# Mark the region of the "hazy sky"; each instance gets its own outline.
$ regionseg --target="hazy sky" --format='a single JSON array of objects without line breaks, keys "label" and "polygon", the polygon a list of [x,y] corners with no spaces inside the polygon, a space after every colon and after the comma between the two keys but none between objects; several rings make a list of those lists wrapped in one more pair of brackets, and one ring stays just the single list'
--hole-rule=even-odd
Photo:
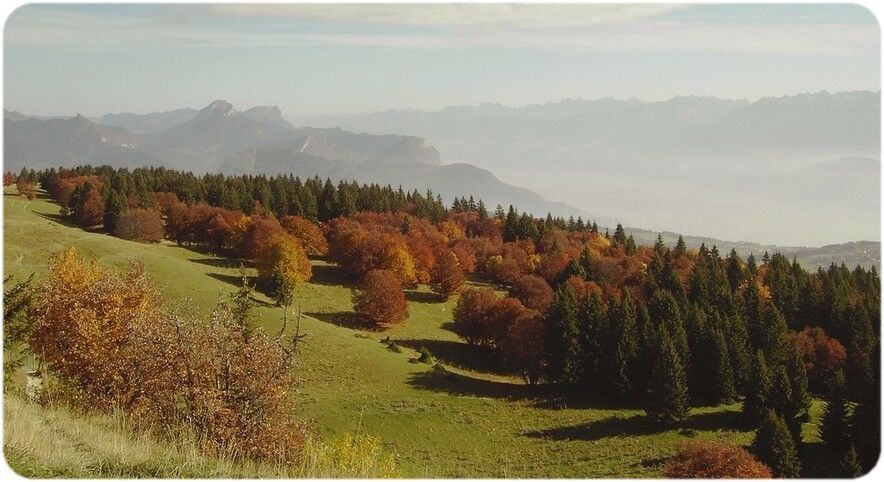
[{"label": "hazy sky", "polygon": [[879,89],[879,30],[874,16],[862,7],[847,5],[626,5],[562,6],[540,5],[419,5],[270,6],[226,5],[25,6],[12,13],[5,27],[5,107],[32,114],[49,115],[78,113],[143,112],[203,106],[220,97],[241,108],[272,103],[291,116],[407,108],[436,109],[444,106],[492,102],[519,105],[571,98],[613,97],[658,100],[678,95],[705,95],[751,99],[803,92]]}]

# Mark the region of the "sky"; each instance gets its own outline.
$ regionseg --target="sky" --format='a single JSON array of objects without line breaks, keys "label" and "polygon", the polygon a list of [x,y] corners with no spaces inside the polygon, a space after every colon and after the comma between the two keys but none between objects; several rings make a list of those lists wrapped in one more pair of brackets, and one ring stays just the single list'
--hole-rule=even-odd
[{"label": "sky", "polygon": [[153,112],[185,107],[199,108],[222,98],[243,109],[256,105],[277,105],[289,116],[354,113],[401,108],[433,110],[450,105],[468,105],[489,102],[522,105],[578,98],[612,97],[663,100],[678,95],[703,95],[754,100],[760,97],[822,91],[876,90],[880,89],[880,34],[877,20],[865,8],[854,5],[625,5],[355,5],[135,5],[27,5],[11,13],[4,30],[4,107],[35,115],[98,115],[114,112]]}]

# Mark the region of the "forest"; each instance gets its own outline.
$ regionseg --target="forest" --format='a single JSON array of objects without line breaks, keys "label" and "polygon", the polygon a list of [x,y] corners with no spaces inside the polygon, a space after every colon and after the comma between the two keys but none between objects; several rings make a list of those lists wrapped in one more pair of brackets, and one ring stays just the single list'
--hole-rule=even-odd
[{"label": "forest", "polygon": [[[244,275],[240,290],[219,305],[207,321],[162,310],[163,300],[136,263],[127,273],[101,268],[68,249],[50,261],[50,281],[6,286],[5,318],[6,342],[27,344],[64,387],[52,392],[107,411],[119,406],[136,422],[168,431],[186,425],[207,434],[207,451],[230,451],[254,460],[295,460],[311,434],[288,410],[294,399],[292,373],[298,338],[295,293],[314,276],[313,258],[333,262],[356,287],[352,295],[353,327],[379,333],[406,322],[409,308],[406,290],[427,285],[438,302],[454,299],[450,329],[476,352],[537,390],[564,391],[574,397],[601,397],[615,404],[641,407],[654,424],[678,427],[695,407],[741,402],[740,425],[756,432],[748,448],[720,442],[696,442],[684,446],[662,469],[669,477],[856,477],[872,469],[880,451],[880,278],[877,269],[834,265],[811,272],[777,252],[742,259],[734,250],[721,254],[715,246],[688,248],[682,238],[674,245],[638,245],[620,224],[611,231],[584,219],[537,218],[512,206],[488,208],[479,198],[458,198],[448,206],[440,196],[386,186],[280,176],[200,175],[166,168],[83,167],[6,173],[3,182],[31,200],[44,191],[60,208],[60,219],[84,229],[142,243],[168,242],[204,250],[257,269],[255,287],[284,309],[282,330],[274,334],[256,328],[251,316],[251,284]],[[807,444],[801,434],[814,398],[825,401],[818,443]],[[16,367],[17,357],[4,366],[5,374]]]}]

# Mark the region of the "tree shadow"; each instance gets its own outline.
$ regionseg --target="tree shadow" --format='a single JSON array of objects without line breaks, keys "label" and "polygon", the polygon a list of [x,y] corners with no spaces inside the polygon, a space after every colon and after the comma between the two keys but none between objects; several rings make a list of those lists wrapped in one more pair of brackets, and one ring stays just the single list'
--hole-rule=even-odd
[{"label": "tree shadow", "polygon": [[629,417],[612,417],[583,424],[559,427],[543,430],[527,432],[523,434],[530,437],[557,440],[575,440],[592,441],[612,437],[653,435],[676,429],[687,435],[695,431],[708,431],[726,429],[737,430],[741,428],[740,412],[722,412],[703,413],[692,415],[680,423],[670,424],[662,423],[651,419],[646,415],[636,415]]},{"label": "tree shadow", "polygon": [[[215,279],[226,283],[234,286],[238,288],[242,285],[242,277],[238,274],[234,275],[230,274],[217,273],[211,272],[213,273],[207,273],[207,275]],[[246,279],[250,286],[256,286],[257,282],[257,277],[251,276],[247,276]]]},{"label": "tree shadow", "polygon": [[338,265],[312,265],[312,275],[309,283],[327,286],[352,286],[352,280]]},{"label": "tree shadow", "polygon": [[422,347],[427,348],[435,358],[449,365],[473,371],[503,375],[510,375],[510,371],[504,369],[494,354],[463,342],[431,339],[396,339],[395,343],[416,350]]},{"label": "tree shadow", "polygon": [[365,317],[354,312],[335,312],[331,313],[313,312],[308,312],[304,315],[342,327],[367,331],[382,331],[384,327],[379,327],[370,320]]},{"label": "tree shadow", "polygon": [[213,267],[226,268],[231,268],[235,269],[247,266],[241,259],[222,258],[211,258],[189,259],[192,262]]},{"label": "tree shadow", "polygon": [[74,220],[67,217],[61,216],[60,214],[42,213],[35,213],[40,217],[63,225],[68,227],[77,228],[81,228]]},{"label": "tree shadow", "polygon": [[470,377],[448,371],[437,365],[434,369],[415,373],[408,380],[409,385],[419,389],[455,395],[503,399],[513,401],[534,399],[543,395],[539,393],[539,387],[509,382],[500,382]]},{"label": "tree shadow", "polygon": [[445,301],[440,296],[435,293],[431,292],[420,291],[414,290],[406,290],[405,292],[406,300],[410,302],[423,303],[441,303]]}]

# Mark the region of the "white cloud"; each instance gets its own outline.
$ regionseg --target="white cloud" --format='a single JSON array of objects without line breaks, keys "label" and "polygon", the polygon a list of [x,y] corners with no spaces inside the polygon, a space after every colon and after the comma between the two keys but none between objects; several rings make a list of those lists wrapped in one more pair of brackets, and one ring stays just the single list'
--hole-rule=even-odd
[{"label": "white cloud", "polygon": [[217,4],[210,7],[212,13],[232,16],[289,18],[338,22],[364,22],[376,24],[419,26],[476,26],[481,25],[526,28],[545,28],[572,27],[619,23],[657,15],[685,8],[684,6],[667,4],[649,4],[639,5],[617,4],[438,4],[356,4],[334,5],[278,4]]},{"label": "white cloud", "polygon": [[[652,18],[651,9],[625,10],[626,5],[613,9],[599,9],[605,5],[593,5],[597,23],[587,24],[586,16],[573,14],[570,26],[563,10],[548,5],[548,16],[513,5],[472,5],[468,7],[449,5],[422,5],[430,8],[404,15],[396,15],[412,8],[403,6],[331,5],[215,5],[211,11],[248,15],[304,18],[309,13],[315,21],[321,18],[349,19],[372,22],[398,21],[413,24],[427,22],[437,26],[398,34],[379,27],[355,30],[343,27],[318,31],[301,29],[295,24],[289,29],[268,31],[259,24],[242,19],[242,27],[235,30],[215,26],[210,22],[168,22],[153,16],[108,15],[42,8],[22,8],[9,20],[5,32],[7,47],[26,46],[79,50],[138,50],[149,48],[316,45],[413,49],[487,48],[520,48],[570,52],[714,52],[767,53],[842,56],[879,54],[879,34],[876,25],[803,23],[785,24],[745,23],[705,23]],[[536,28],[516,28],[511,25],[529,25]],[[565,5],[578,10],[587,6]]]}]

